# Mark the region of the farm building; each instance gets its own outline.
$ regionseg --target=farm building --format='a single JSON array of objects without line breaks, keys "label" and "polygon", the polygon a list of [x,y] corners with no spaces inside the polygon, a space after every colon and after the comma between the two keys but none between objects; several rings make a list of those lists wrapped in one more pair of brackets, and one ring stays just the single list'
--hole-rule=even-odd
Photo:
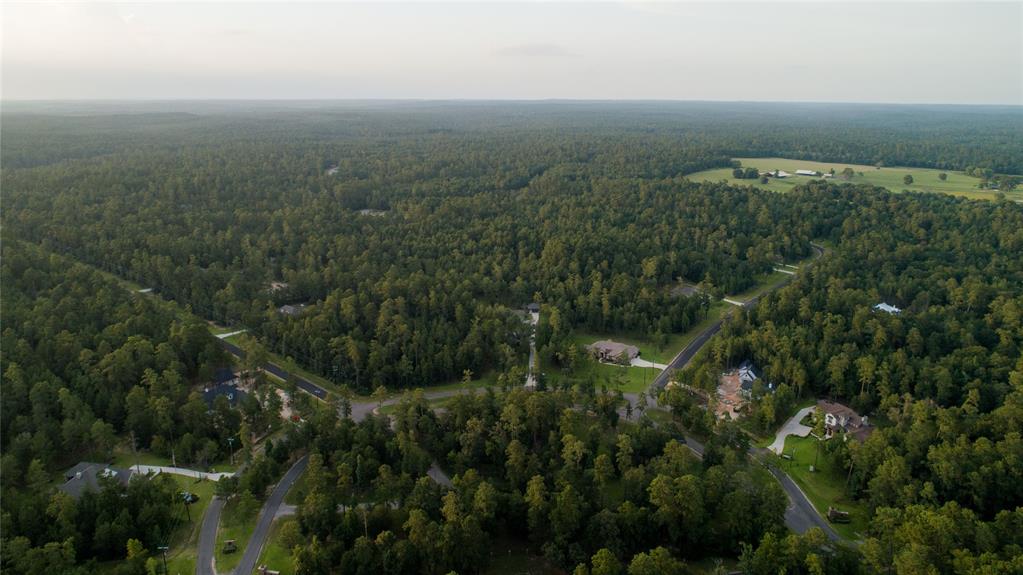
[{"label": "farm building", "polygon": [[633,359],[639,356],[639,349],[635,346],[625,344],[609,340],[601,340],[585,347],[598,361],[628,364]]},{"label": "farm building", "polygon": [[796,175],[803,176],[817,177],[819,175],[818,172],[811,170],[806,170],[800,169],[795,171]]}]

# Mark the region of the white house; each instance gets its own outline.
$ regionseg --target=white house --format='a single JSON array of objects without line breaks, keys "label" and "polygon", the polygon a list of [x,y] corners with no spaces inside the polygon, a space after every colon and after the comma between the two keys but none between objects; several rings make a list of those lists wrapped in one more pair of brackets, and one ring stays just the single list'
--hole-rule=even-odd
[{"label": "white house", "polygon": [[885,312],[891,314],[899,314],[902,310],[899,308],[886,303],[887,302],[883,302],[878,304],[873,307],[874,310],[879,311]]},{"label": "white house", "polygon": [[795,173],[800,176],[809,176],[814,177],[818,176],[818,172],[812,170],[808,170],[798,169]]}]

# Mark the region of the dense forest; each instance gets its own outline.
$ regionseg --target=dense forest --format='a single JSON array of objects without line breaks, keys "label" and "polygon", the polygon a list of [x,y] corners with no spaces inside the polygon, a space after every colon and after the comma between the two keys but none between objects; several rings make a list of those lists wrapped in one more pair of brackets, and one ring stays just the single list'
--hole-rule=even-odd
[{"label": "dense forest", "polygon": [[[1014,108],[677,104],[294,104],[181,104],[154,109],[141,103],[112,115],[106,104],[14,106],[4,110],[2,300],[0,424],[3,568],[16,573],[64,572],[128,554],[122,573],[144,573],[147,558],[178,520],[169,481],[112,484],[77,500],[52,492],[54,476],[81,459],[106,460],[124,442],[199,468],[225,459],[230,441],[251,447],[252,430],[280,426],[280,434],[256,451],[240,479],[217,486],[221,496],[263,498],[291,460],[309,455],[297,521],[282,535],[298,573],[479,573],[488,570],[495,541],[519,541],[555,568],[582,574],[690,573],[693,563],[733,556],[744,573],[1014,573],[1023,567],[1023,207],[1007,200],[986,202],[813,181],[784,194],[686,180],[686,173],[730,165],[731,157],[769,156],[1023,174],[1023,120]],[[678,386],[658,399],[672,414],[621,418],[622,396],[589,382],[537,392],[514,389],[529,351],[530,327],[518,312],[530,301],[543,306],[536,341],[543,364],[568,368],[579,352],[574,332],[643,334],[653,341],[688,331],[705,318],[713,300],[752,288],[781,261],[808,261],[814,242],[828,250],[785,287],[731,316],[679,380],[712,392],[722,370],[751,358],[774,388],[758,385],[747,427],[716,421]],[[832,543],[817,529],[798,536],[785,531],[786,497],[770,474],[747,458],[747,430],[769,434],[802,402],[819,396],[844,401],[878,424],[865,443],[828,441],[823,454],[848,474],[843,489],[869,509],[870,525],[858,546]],[[414,388],[491,372],[506,388],[456,396],[434,411],[421,394],[408,393],[391,413],[354,421],[346,397],[303,411],[303,422],[281,423],[279,398],[266,379],[236,410],[220,399],[210,408],[198,392],[227,358],[206,320],[250,330],[268,349],[355,391]],[[686,432],[707,439],[702,460],[685,446]],[[436,465],[454,477],[450,489],[426,475]],[[680,280],[700,288],[689,298],[672,293]],[[896,316],[873,310],[880,301],[903,308]],[[128,288],[125,279],[154,291],[147,295]]]},{"label": "dense forest", "polygon": [[[784,494],[762,469],[748,465],[737,446],[722,442],[719,460],[701,461],[666,430],[645,421],[618,428],[610,418],[594,418],[574,405],[597,407],[607,398],[564,391],[534,393],[518,390],[500,396],[492,392],[458,396],[441,415],[432,410],[420,394],[407,395],[394,411],[394,432],[378,417],[358,424],[326,414],[313,423],[311,459],[297,531],[287,534],[298,573],[479,573],[491,562],[490,545],[495,538],[513,536],[532,543],[553,565],[588,573],[591,560],[596,573],[664,573],[683,573],[686,560],[741,553],[743,543],[783,537]],[[807,537],[803,554],[818,552],[824,572],[840,573],[855,562],[847,552],[824,554],[825,541],[818,531]],[[451,489],[443,488],[424,475],[434,458],[456,473]],[[601,561],[619,565],[618,571],[599,571]]]}]

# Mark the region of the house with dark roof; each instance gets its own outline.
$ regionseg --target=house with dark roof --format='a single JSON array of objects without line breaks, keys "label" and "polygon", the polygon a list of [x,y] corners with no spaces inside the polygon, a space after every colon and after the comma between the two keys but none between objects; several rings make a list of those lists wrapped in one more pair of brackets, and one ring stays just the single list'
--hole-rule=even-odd
[{"label": "house with dark roof", "polygon": [[247,395],[245,391],[239,389],[238,385],[232,381],[225,383],[215,383],[204,388],[203,397],[207,404],[208,409],[212,410],[216,399],[221,396],[225,397],[231,407],[235,407]]},{"label": "house with dark roof", "polygon": [[292,317],[296,317],[302,314],[305,310],[307,304],[287,304],[278,308],[278,312],[284,315]]},{"label": "house with dark roof", "polygon": [[87,491],[99,492],[103,481],[114,481],[125,487],[136,473],[132,469],[116,468],[103,463],[81,462],[65,472],[65,483],[58,487],[58,489],[76,499]]},{"label": "house with dark roof", "polygon": [[232,369],[228,367],[220,367],[214,373],[213,382],[218,385],[236,383],[238,377]]},{"label": "house with dark roof", "polygon": [[750,396],[752,393],[753,384],[758,378],[754,370],[754,367],[751,361],[745,360],[740,365],[736,372],[739,382],[741,390],[744,395]]}]

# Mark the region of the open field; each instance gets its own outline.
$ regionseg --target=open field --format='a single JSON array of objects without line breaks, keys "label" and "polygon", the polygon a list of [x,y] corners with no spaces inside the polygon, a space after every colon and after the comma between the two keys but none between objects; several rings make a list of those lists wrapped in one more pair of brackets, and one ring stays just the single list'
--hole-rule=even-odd
[{"label": "open field", "polygon": [[570,383],[592,382],[597,391],[606,386],[609,391],[618,391],[637,393],[646,389],[661,370],[654,368],[631,367],[603,364],[591,360],[567,374],[553,369],[547,372],[547,379],[548,385],[555,385],[564,380]]},{"label": "open field", "polygon": [[846,479],[845,472],[833,464],[822,448],[820,456],[817,460],[817,471],[812,473],[808,469],[814,462],[817,446],[814,437],[802,438],[790,435],[785,442],[784,453],[792,455],[793,459],[789,460],[773,455],[774,463],[794,480],[821,514],[826,516],[828,507],[832,506],[850,513],[851,522],[846,524],[830,524],[843,537],[853,540],[861,539],[866,530],[868,522],[868,512],[864,504],[856,501],[847,495],[844,485]]},{"label": "open field", "polygon": [[[798,169],[816,170],[825,173],[835,169],[834,183],[847,182],[839,176],[844,168],[851,167],[856,173],[848,183],[868,184],[887,188],[892,191],[940,192],[977,199],[995,199],[997,192],[993,190],[981,190],[977,188],[979,179],[958,172],[926,168],[896,167],[884,167],[879,169],[875,166],[807,161],[782,158],[735,158],[745,167],[754,167],[763,171],[780,169],[793,174]],[[815,178],[793,175],[783,179],[770,178],[768,184],[760,184],[758,179],[733,179],[731,167],[693,173],[686,177],[693,181],[718,181],[725,180],[732,184],[750,185],[774,191],[784,192]],[[1004,194],[1010,199],[1023,200],[1023,191],[1015,190]],[[903,176],[913,175],[914,183],[907,186],[903,182]],[[944,171],[949,177],[943,182],[937,176]]]}]

